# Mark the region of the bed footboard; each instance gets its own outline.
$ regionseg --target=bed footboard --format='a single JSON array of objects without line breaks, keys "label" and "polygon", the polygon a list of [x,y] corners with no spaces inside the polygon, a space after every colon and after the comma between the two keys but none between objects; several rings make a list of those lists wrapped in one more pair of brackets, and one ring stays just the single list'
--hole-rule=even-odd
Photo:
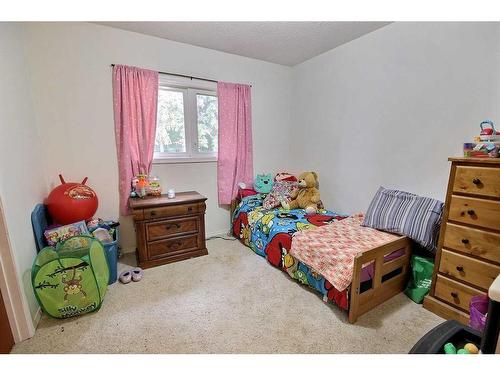
[{"label": "bed footboard", "polygon": [[[350,289],[349,300],[349,315],[348,319],[350,323],[355,323],[358,317],[397,294],[405,289],[410,273],[410,260],[412,243],[409,238],[403,236],[391,242],[364,252],[357,255],[354,261],[354,266],[353,281]],[[371,288],[361,291],[361,277],[363,264],[374,263],[374,274],[371,284]],[[404,254],[390,261],[384,262],[384,256],[398,250],[404,250]]]}]

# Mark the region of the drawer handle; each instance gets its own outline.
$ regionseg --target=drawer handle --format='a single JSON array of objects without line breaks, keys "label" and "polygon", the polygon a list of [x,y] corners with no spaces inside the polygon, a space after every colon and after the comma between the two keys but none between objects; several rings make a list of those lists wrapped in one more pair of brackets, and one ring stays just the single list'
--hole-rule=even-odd
[{"label": "drawer handle", "polygon": [[175,249],[181,246],[183,244],[180,242],[174,242],[176,243],[172,243],[172,244],[168,246]]},{"label": "drawer handle", "polygon": [[463,266],[456,266],[456,270],[459,272],[463,272],[464,270]]},{"label": "drawer handle", "polygon": [[456,299],[457,297],[458,299],[458,293],[454,292],[452,292],[450,293],[452,297]]},{"label": "drawer handle", "polygon": [[188,207],[187,211],[188,209],[188,211],[192,211],[192,207]]},{"label": "drawer handle", "polygon": [[466,238],[464,238],[460,241],[464,244],[469,244],[469,240]]},{"label": "drawer handle", "polygon": [[468,210],[467,213],[471,216],[475,215],[475,211],[471,209],[472,210]]},{"label": "drawer handle", "polygon": [[156,216],[156,212],[155,211],[151,211],[150,214],[152,216]]},{"label": "drawer handle", "polygon": [[169,230],[173,228],[171,227],[175,227],[175,229],[179,229],[180,227],[180,225],[176,223],[172,224],[170,224],[166,225],[166,229]]},{"label": "drawer handle", "polygon": [[472,181],[474,185],[480,185],[482,183],[480,179],[478,178],[474,178],[473,181]]}]

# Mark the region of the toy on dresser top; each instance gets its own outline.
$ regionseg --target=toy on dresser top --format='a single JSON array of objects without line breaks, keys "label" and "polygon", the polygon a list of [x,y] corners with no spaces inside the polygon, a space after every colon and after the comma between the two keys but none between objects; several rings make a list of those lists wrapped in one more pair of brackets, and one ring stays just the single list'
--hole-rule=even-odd
[{"label": "toy on dresser top", "polygon": [[474,143],[464,143],[464,147],[463,149],[465,157],[472,157],[495,158],[499,157],[500,147],[500,132],[496,131],[493,121],[487,120],[480,123],[480,128],[481,130],[479,135],[474,138]]},{"label": "toy on dresser top", "polygon": [[130,197],[134,198],[138,197],[143,198],[147,196],[161,196],[162,190],[159,178],[156,176],[148,176],[145,174],[140,174],[132,178],[131,183],[131,190]]}]

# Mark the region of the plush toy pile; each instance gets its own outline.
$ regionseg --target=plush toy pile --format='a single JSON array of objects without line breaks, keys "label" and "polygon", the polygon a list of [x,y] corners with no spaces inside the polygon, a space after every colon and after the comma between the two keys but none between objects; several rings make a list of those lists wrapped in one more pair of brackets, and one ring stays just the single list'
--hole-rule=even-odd
[{"label": "plush toy pile", "polygon": [[266,195],[262,206],[266,209],[272,209],[280,206],[287,210],[299,208],[305,209],[307,214],[312,214],[323,208],[320,198],[320,193],[318,187],[319,184],[317,172],[307,172],[301,173],[298,178],[291,174],[286,172],[277,173],[274,178],[269,174],[258,174],[255,179],[253,189],[243,184],[239,184],[240,189],[239,196],[241,198],[245,196],[257,194]]}]

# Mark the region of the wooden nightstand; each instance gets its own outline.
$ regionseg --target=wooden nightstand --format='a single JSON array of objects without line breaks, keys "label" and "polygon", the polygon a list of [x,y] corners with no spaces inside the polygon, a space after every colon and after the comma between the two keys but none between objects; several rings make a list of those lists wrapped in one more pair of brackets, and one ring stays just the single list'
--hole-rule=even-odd
[{"label": "wooden nightstand", "polygon": [[177,193],[175,198],[169,199],[165,194],[158,197],[134,198],[129,198],[129,205],[132,210],[136,229],[138,266],[144,268],[165,264],[208,254],[205,242],[205,228],[204,219],[206,206],[205,202],[207,198],[194,191]]}]

